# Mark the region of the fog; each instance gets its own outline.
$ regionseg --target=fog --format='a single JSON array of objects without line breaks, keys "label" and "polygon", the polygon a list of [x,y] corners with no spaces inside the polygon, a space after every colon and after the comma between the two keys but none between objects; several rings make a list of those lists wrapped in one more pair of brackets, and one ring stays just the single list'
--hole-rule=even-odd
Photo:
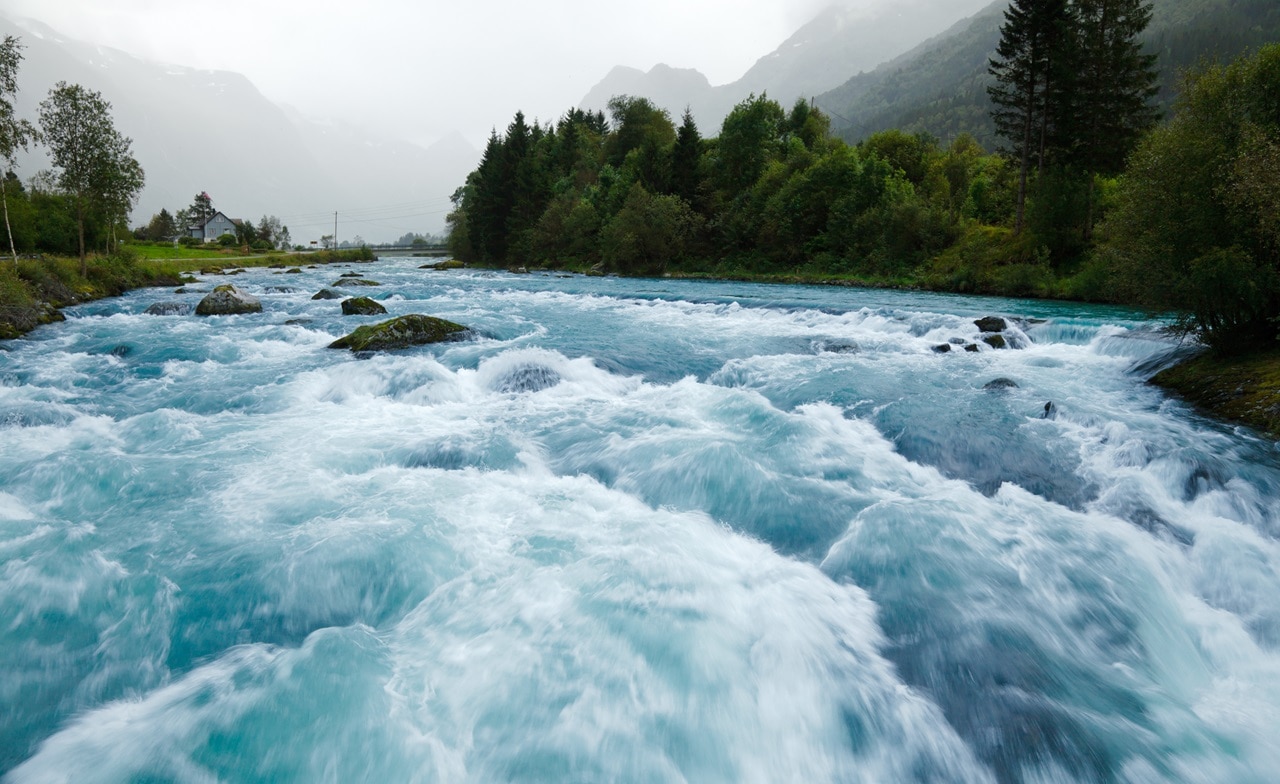
[{"label": "fog", "polygon": [[[9,16],[35,18],[69,36],[168,63],[245,73],[268,97],[314,117],[370,118],[383,128],[394,127],[402,137],[425,145],[455,129],[476,145],[520,108],[532,117],[554,118],[575,103],[616,64],[647,69],[658,62],[699,69],[716,84],[736,80],[758,58],[771,51],[822,6],[821,0],[705,0],[697,3],[669,0],[624,4],[579,0],[453,2],[382,0],[353,3],[330,0],[224,0],[218,3],[157,0],[6,0],[0,5]],[[849,0],[854,5],[874,0]]]}]

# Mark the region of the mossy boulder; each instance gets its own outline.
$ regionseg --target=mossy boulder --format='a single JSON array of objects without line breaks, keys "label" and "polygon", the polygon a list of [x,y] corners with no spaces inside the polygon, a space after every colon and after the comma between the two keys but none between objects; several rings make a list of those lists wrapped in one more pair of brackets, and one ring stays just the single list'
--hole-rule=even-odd
[{"label": "mossy boulder", "polygon": [[386,314],[387,310],[379,303],[368,297],[357,297],[348,299],[342,301],[341,308],[344,315],[377,315]]},{"label": "mossy boulder", "polygon": [[330,344],[328,348],[349,349],[354,352],[388,350],[457,339],[469,331],[467,327],[445,320],[423,315],[413,314],[399,317],[373,325],[363,326]]},{"label": "mossy boulder", "polygon": [[420,269],[431,270],[445,270],[460,269],[466,267],[463,262],[455,260],[448,260],[430,264],[425,264],[419,267]]},{"label": "mossy boulder", "polygon": [[336,287],[365,287],[378,286],[383,285],[376,281],[360,278],[343,278],[330,285]]},{"label": "mossy boulder", "polygon": [[241,289],[233,285],[220,285],[200,301],[196,308],[195,313],[200,316],[219,315],[230,315],[262,312],[263,308],[259,300]]}]

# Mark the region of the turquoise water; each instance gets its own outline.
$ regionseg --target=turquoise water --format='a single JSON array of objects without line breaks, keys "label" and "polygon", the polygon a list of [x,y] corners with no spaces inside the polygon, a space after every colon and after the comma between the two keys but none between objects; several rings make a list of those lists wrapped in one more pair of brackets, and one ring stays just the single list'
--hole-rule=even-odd
[{"label": "turquoise water", "polygon": [[[476,339],[363,358],[324,346],[367,318],[341,316],[336,302],[309,299],[345,269],[244,273],[233,280],[263,300],[264,314],[217,318],[145,315],[156,301],[193,305],[220,277],[181,293],[151,289],[69,310],[69,320],[0,346],[0,762],[6,782],[247,781],[600,782],[1270,782],[1280,765],[1280,452],[1253,434],[1204,419],[1143,381],[1180,348],[1136,313],[1083,306],[851,289],[419,270],[404,260],[358,266],[391,314],[428,313],[472,326]],[[935,344],[978,338],[974,317],[1013,316],[1016,350],[934,353]]]}]

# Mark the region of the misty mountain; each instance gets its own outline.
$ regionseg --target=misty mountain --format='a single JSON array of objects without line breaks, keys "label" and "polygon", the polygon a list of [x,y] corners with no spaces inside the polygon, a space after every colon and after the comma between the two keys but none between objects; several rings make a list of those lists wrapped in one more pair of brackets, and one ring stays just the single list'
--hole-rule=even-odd
[{"label": "misty mountain", "polygon": [[611,96],[626,94],[646,97],[678,118],[688,106],[701,127],[713,134],[732,107],[752,94],[767,94],[787,107],[799,97],[811,97],[841,85],[848,77],[871,69],[954,24],[958,20],[982,7],[988,0],[899,0],[881,3],[869,8],[853,8],[839,4],[828,6],[771,53],[761,58],[737,82],[713,87],[700,72],[659,64],[647,72],[632,68],[616,67],[579,102],[582,108],[603,109]]},{"label": "misty mountain", "polygon": [[[390,139],[375,139],[351,125],[314,123],[268,100],[241,74],[158,64],[115,50],[69,39],[37,21],[0,18],[0,34],[20,36],[25,47],[19,78],[18,115],[35,121],[37,105],[57,81],[76,83],[100,92],[112,105],[116,128],[133,140],[133,153],[146,171],[146,186],[133,213],[133,224],[142,223],[163,207],[172,211],[186,206],[194,194],[205,190],[228,216],[255,220],[263,214],[279,215],[296,240],[303,241],[331,231],[334,209],[370,218],[384,216],[383,225],[341,232],[347,235],[359,233],[368,239],[393,238],[407,231],[439,231],[448,197],[478,160],[479,154],[459,138],[447,138],[430,150]],[[18,173],[24,180],[49,163],[41,150],[20,158]]]},{"label": "misty mountain", "polygon": [[[893,128],[928,133],[946,142],[962,132],[973,134],[988,150],[998,145],[989,115],[987,62],[995,53],[1007,0],[999,0],[929,41],[867,73],[859,74],[836,88],[818,96],[817,104],[833,116],[835,130],[848,141],[855,142],[877,131]],[[1171,105],[1181,73],[1203,60],[1228,60],[1268,42],[1280,40],[1280,4],[1273,0],[1153,0],[1153,19],[1143,37],[1147,51],[1157,53],[1160,91],[1159,104],[1167,111]]]}]

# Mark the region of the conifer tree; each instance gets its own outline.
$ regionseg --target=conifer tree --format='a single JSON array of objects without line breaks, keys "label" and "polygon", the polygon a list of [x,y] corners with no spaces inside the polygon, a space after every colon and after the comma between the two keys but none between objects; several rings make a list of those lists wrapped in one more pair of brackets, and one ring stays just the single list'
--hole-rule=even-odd
[{"label": "conifer tree", "polygon": [[1156,93],[1155,55],[1144,54],[1138,38],[1151,20],[1152,8],[1150,0],[1074,0],[1072,7],[1074,74],[1073,115],[1077,122],[1071,127],[1075,138],[1070,160],[1091,172],[1108,175],[1118,174],[1123,168],[1126,158],[1141,137],[1157,120],[1157,112],[1150,102]]},{"label": "conifer tree", "polygon": [[702,139],[690,111],[686,107],[680,128],[678,129],[672,155],[671,190],[673,194],[682,198],[691,205],[696,205],[698,187],[700,182],[699,165],[702,153]]},{"label": "conifer tree", "polygon": [[1067,0],[1013,0],[1006,12],[996,56],[989,61],[988,71],[996,80],[987,90],[994,106],[992,116],[998,134],[1008,141],[1008,149],[1019,162],[1019,181],[1016,206],[1015,231],[1020,232],[1024,224],[1028,176],[1032,166],[1042,168],[1050,151],[1060,106],[1065,100],[1061,79],[1067,43]]},{"label": "conifer tree", "polygon": [[1067,161],[1084,172],[1088,179],[1089,209],[1085,224],[1085,239],[1091,236],[1094,175],[1115,175],[1123,170],[1127,157],[1141,138],[1155,123],[1158,114],[1151,102],[1157,92],[1154,55],[1145,54],[1137,39],[1151,20],[1152,8],[1149,0],[1074,0],[1071,10],[1072,42],[1071,59],[1072,87],[1069,99],[1069,137],[1064,142]]}]

